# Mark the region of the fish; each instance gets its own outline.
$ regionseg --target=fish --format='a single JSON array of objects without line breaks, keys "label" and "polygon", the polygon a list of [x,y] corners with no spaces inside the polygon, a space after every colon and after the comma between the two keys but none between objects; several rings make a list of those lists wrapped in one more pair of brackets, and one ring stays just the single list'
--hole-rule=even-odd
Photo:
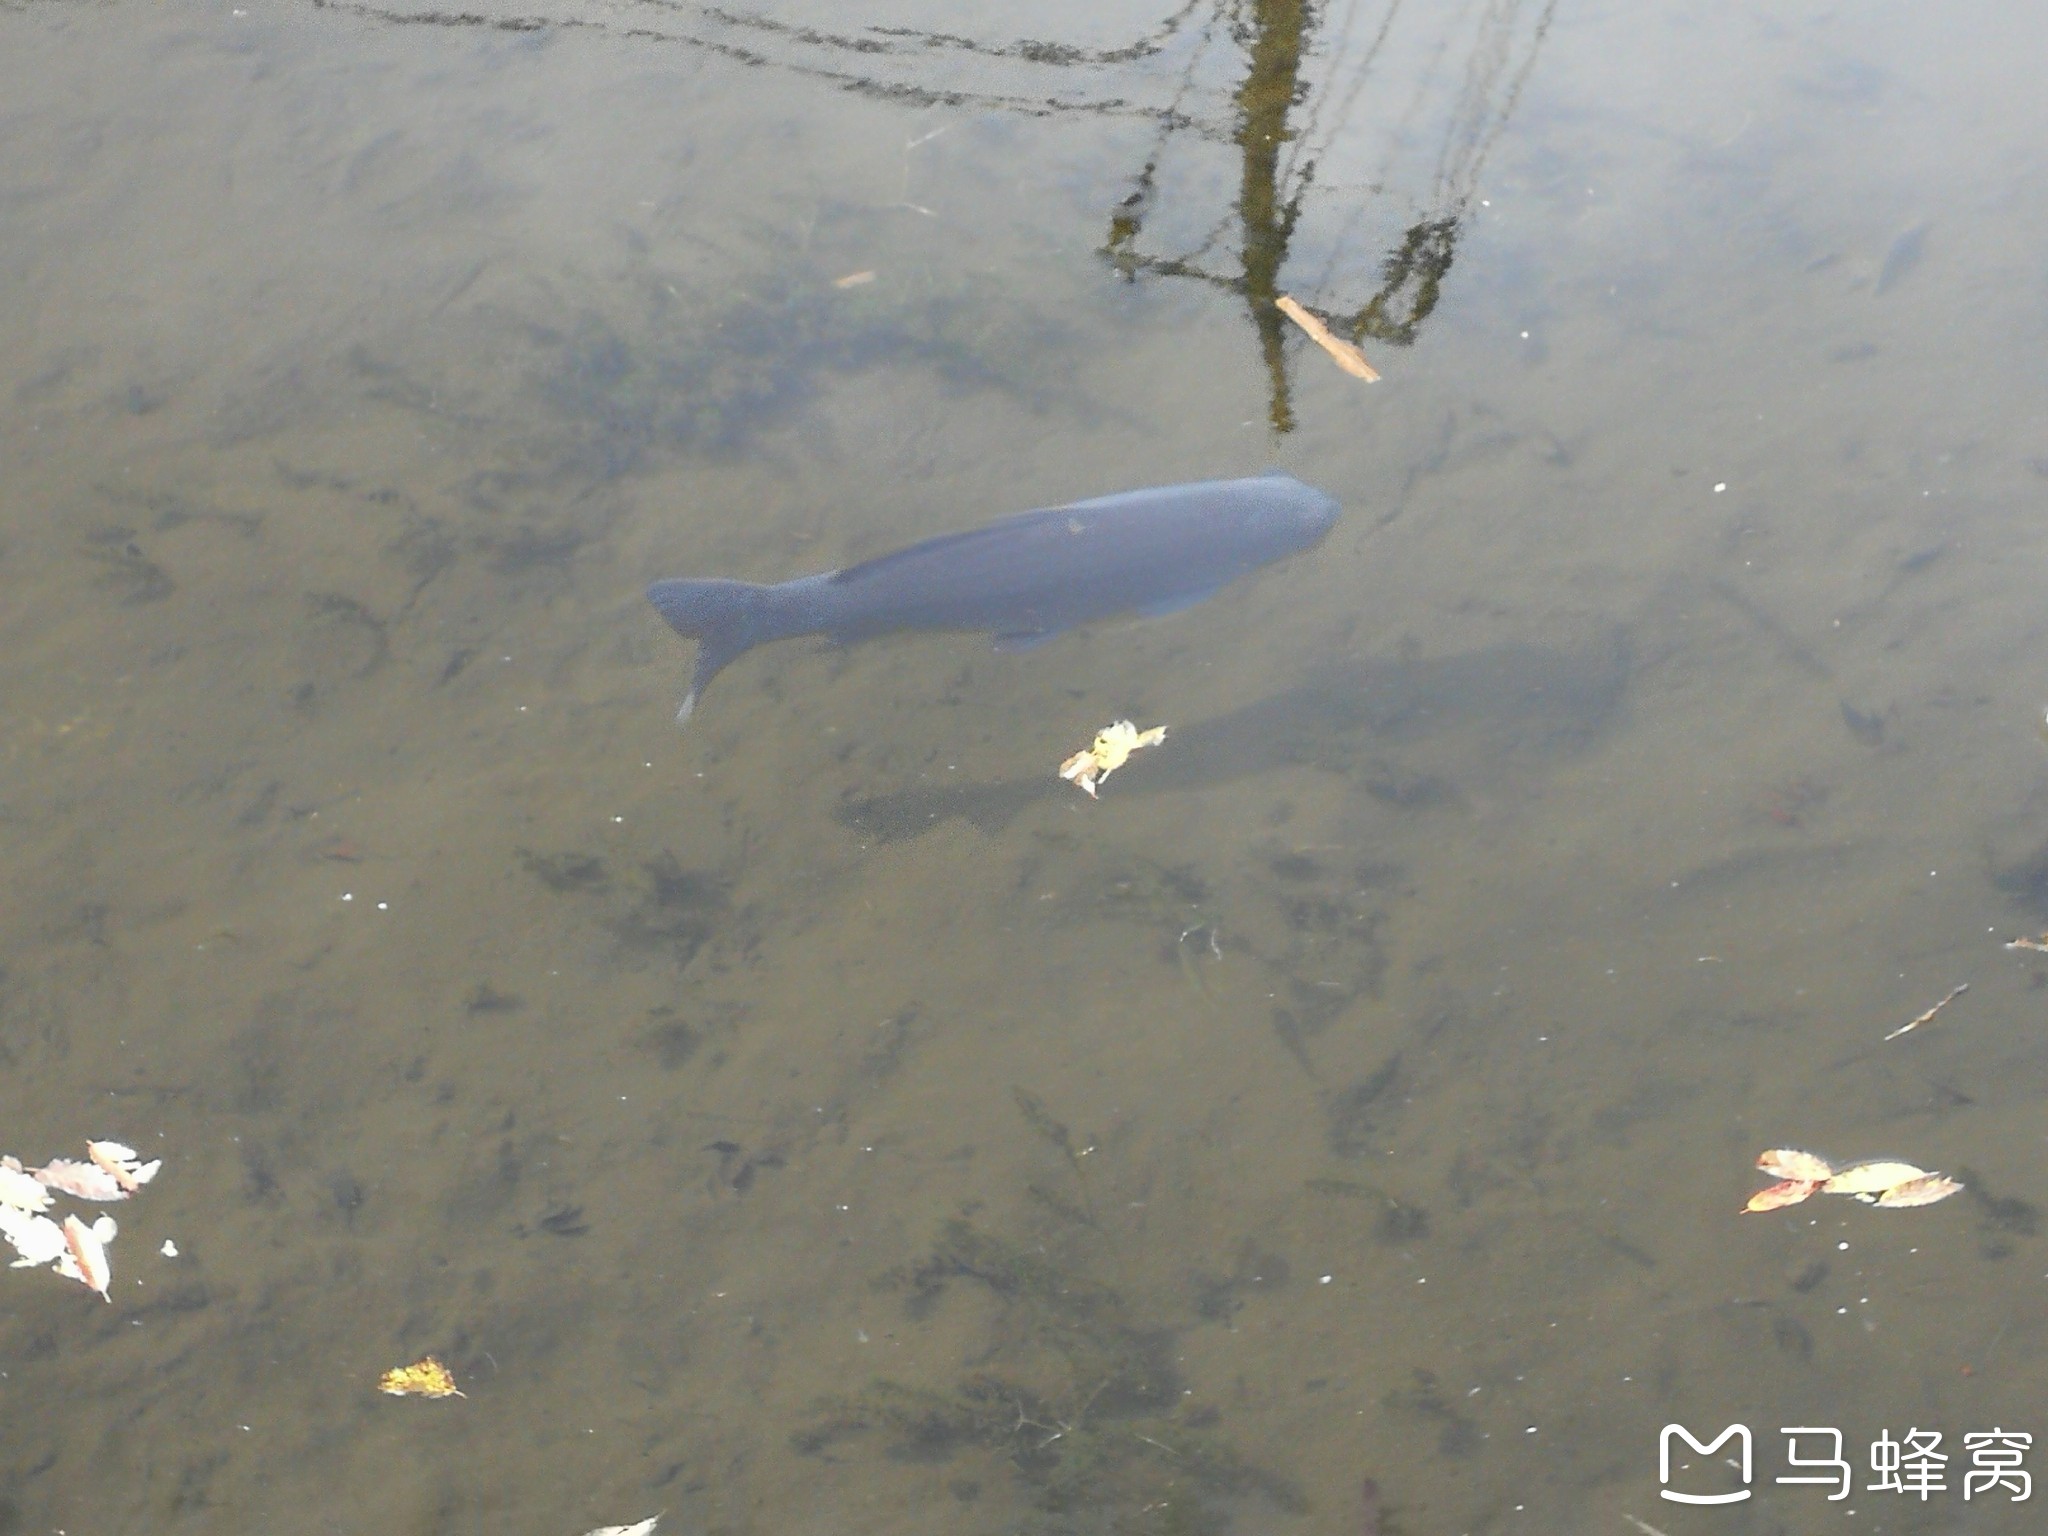
[{"label": "fish", "polygon": [[685,723],[713,677],[746,651],[773,641],[813,634],[846,644],[901,630],[989,631],[999,652],[1026,651],[1078,626],[1126,614],[1157,616],[1189,608],[1244,576],[1321,543],[1342,511],[1337,500],[1281,471],[1259,476],[1145,488],[1017,514],[973,530],[936,537],[846,568],[768,585],[722,579],[670,579],[651,584],[647,597],[671,627],[698,645],[692,682],[675,718]]}]

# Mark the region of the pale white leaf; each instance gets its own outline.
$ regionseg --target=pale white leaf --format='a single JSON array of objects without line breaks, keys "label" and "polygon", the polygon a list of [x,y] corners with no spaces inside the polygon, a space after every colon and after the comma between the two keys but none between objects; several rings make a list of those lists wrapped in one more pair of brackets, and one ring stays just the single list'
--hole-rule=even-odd
[{"label": "pale white leaf", "polygon": [[1964,1187],[1960,1182],[1937,1174],[1930,1174],[1894,1186],[1870,1199],[1870,1203],[1881,1208],[1893,1209],[1923,1206],[1935,1203],[1961,1191]]},{"label": "pale white leaf", "polygon": [[651,1536],[661,1516],[658,1515],[629,1526],[611,1526],[596,1528],[587,1533],[586,1536]]},{"label": "pale white leaf", "polygon": [[119,1142],[89,1140],[87,1144],[88,1155],[92,1163],[112,1178],[124,1192],[132,1194],[155,1173],[159,1164],[153,1163],[143,1170],[133,1149]]},{"label": "pale white leaf", "polygon": [[28,1212],[12,1206],[0,1206],[0,1236],[4,1236],[20,1256],[13,1261],[12,1267],[32,1267],[51,1263],[68,1252],[63,1230],[47,1216]]},{"label": "pale white leaf", "polygon": [[1808,1182],[1822,1182],[1831,1178],[1836,1171],[1827,1160],[1815,1154],[1797,1149],[1783,1148],[1767,1150],[1757,1159],[1757,1168],[1775,1178]]},{"label": "pale white leaf", "polygon": [[28,1212],[37,1212],[47,1209],[53,1201],[48,1189],[35,1179],[19,1169],[0,1166],[0,1205]]},{"label": "pale white leaf", "polygon": [[1847,1195],[1880,1194],[1898,1185],[1927,1176],[1925,1170],[1906,1162],[1887,1160],[1875,1160],[1848,1166],[1838,1171],[1822,1185],[1822,1193]]},{"label": "pale white leaf", "polygon": [[100,1201],[113,1201],[127,1198],[127,1192],[112,1174],[95,1164],[66,1159],[55,1159],[43,1168],[31,1170],[33,1177],[46,1186],[79,1198]]}]

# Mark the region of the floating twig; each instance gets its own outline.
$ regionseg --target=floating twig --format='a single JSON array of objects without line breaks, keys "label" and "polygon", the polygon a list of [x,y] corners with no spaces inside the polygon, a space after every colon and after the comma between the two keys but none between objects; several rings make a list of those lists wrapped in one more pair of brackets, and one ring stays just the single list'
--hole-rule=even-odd
[{"label": "floating twig", "polygon": [[1962,983],[1953,988],[1946,996],[1924,1012],[1884,1037],[1885,1042],[1896,1039],[1928,1023],[1951,1002],[1968,989],[1968,983]]},{"label": "floating twig", "polygon": [[1366,361],[1362,353],[1356,346],[1334,335],[1320,319],[1290,296],[1281,294],[1276,301],[1276,307],[1297,325],[1347,373],[1367,382],[1376,381],[1381,377]]}]

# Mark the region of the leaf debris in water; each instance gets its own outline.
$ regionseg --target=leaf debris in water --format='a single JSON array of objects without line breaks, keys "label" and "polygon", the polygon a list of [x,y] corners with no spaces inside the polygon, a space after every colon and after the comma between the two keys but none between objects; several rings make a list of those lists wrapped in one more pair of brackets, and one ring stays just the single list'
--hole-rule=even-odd
[{"label": "leaf debris in water", "polygon": [[17,1160],[10,1157],[0,1161],[0,1205],[31,1213],[46,1210],[52,1202],[52,1196],[45,1185],[22,1169]]},{"label": "leaf debris in water", "polygon": [[1752,1195],[1742,1213],[1767,1212],[1800,1203],[1817,1193],[1847,1195],[1880,1208],[1899,1209],[1932,1204],[1962,1190],[1961,1183],[1900,1160],[1873,1159],[1837,1168],[1820,1156],[1793,1148],[1765,1150],[1757,1160],[1758,1169],[1779,1181]]},{"label": "leaf debris in water", "polygon": [[1960,1182],[1938,1174],[1927,1174],[1917,1179],[1909,1180],[1874,1196],[1868,1195],[1857,1197],[1880,1208],[1909,1208],[1932,1204],[1961,1191],[1964,1186]]},{"label": "leaf debris in water", "polygon": [[110,1302],[111,1266],[104,1247],[117,1235],[117,1227],[112,1217],[101,1215],[89,1226],[74,1215],[66,1215],[61,1228],[67,1251],[55,1261],[58,1272],[83,1284]]},{"label": "leaf debris in water", "polygon": [[0,1238],[5,1238],[18,1254],[11,1267],[37,1267],[55,1262],[67,1253],[68,1247],[61,1228],[48,1216],[23,1210],[16,1206],[0,1204]]},{"label": "leaf debris in water", "polygon": [[435,1356],[427,1355],[410,1365],[388,1369],[379,1379],[378,1390],[389,1395],[426,1397],[431,1398],[466,1397],[457,1387],[450,1369]]},{"label": "leaf debris in water", "polygon": [[1782,1180],[1821,1182],[1833,1177],[1835,1170],[1827,1160],[1815,1154],[1796,1149],[1772,1149],[1760,1154],[1756,1164],[1760,1170]]},{"label": "leaf debris in water", "polygon": [[59,1220],[50,1212],[56,1193],[94,1201],[126,1200],[157,1174],[161,1161],[142,1164],[135,1150],[121,1143],[102,1139],[87,1142],[88,1162],[57,1158],[43,1167],[29,1170],[14,1156],[0,1156],[0,1237],[17,1253],[11,1268],[50,1266],[110,1301],[111,1263],[106,1249],[119,1231],[114,1219],[103,1215],[89,1222],[69,1213]]},{"label": "leaf debris in water", "polygon": [[142,1165],[137,1151],[121,1143],[104,1140],[89,1140],[87,1144],[88,1155],[94,1165],[114,1180],[124,1194],[133,1194],[144,1184],[152,1180],[161,1167],[161,1160]]},{"label": "leaf debris in water", "polygon": [[1927,1171],[1905,1162],[1892,1160],[1876,1160],[1853,1165],[1837,1172],[1822,1185],[1824,1193],[1854,1195],[1877,1195],[1898,1186],[1927,1177]]},{"label": "leaf debris in water", "polygon": [[1804,1201],[1821,1187],[1819,1181],[1797,1180],[1784,1180],[1767,1187],[1752,1196],[1743,1209],[1743,1213],[1759,1213],[1781,1208]]},{"label": "leaf debris in water", "polygon": [[1140,732],[1130,720],[1119,720],[1100,731],[1091,746],[1071,756],[1060,765],[1059,776],[1074,783],[1092,798],[1097,796],[1096,784],[1121,767],[1135,751],[1162,742],[1166,735],[1166,726],[1156,727]]}]

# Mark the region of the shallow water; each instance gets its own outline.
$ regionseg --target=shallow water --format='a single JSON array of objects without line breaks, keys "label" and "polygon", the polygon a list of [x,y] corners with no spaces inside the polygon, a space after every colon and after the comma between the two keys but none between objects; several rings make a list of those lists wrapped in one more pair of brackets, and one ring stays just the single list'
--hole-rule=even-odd
[{"label": "shallow water", "polygon": [[[416,6],[0,6],[0,1148],[35,1162],[117,1136],[165,1167],[118,1215],[112,1307],[50,1273],[8,1272],[0,1328],[0,1530],[575,1532],[655,1514],[673,1532],[1358,1532],[1423,1532],[2028,1531],[2033,1505],[1960,1490],[1968,1431],[2047,1432],[2041,964],[2000,942],[2048,926],[2042,506],[2044,19],[2024,10],[1251,6],[1002,8],[982,5],[527,7],[490,1],[456,15]],[[677,732],[688,655],[640,596],[653,577],[800,575],[1029,505],[1281,464],[1348,508],[1324,546],[1181,616],[1105,626],[1011,657],[970,636],[767,647],[732,666]],[[1905,1157],[1970,1185],[1932,1209],[1876,1212],[1839,1198],[1738,1218],[1764,1147]],[[1756,1430],[1755,1498],[1710,1511],[1658,1499],[1658,1430]],[[1109,719],[1172,727],[1088,802],[1052,770]],[[1871,1439],[1943,1430],[1947,1492],[1865,1493]],[[1272,318],[1277,290],[1354,325],[1383,382],[1358,384]],[[1785,1423],[1841,1427],[1858,1491],[1782,1485]],[[432,1351],[454,1367],[465,1401],[379,1396],[377,1374]],[[1970,990],[1914,1034],[1882,1038],[1963,981]]]}]

